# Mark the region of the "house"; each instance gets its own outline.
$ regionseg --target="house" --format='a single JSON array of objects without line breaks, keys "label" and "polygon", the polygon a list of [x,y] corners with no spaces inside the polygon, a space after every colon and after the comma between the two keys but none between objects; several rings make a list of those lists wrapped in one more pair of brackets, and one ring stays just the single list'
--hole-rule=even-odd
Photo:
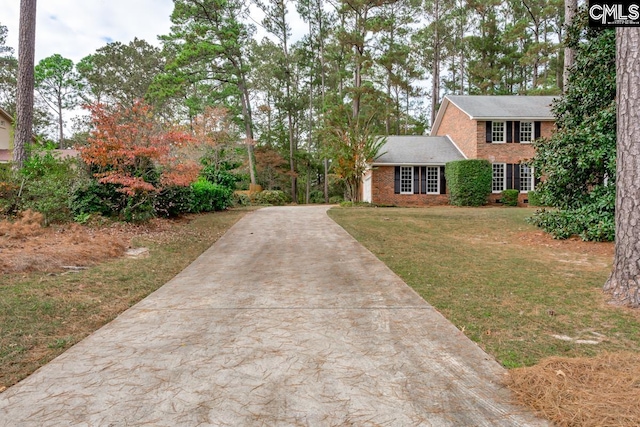
[{"label": "house", "polygon": [[458,149],[448,136],[388,136],[381,150],[379,157],[371,163],[363,178],[363,201],[384,205],[411,206],[434,205],[448,204],[447,188],[444,174],[445,164],[450,161],[466,159],[465,155]]},{"label": "house", "polygon": [[[364,177],[363,200],[378,204],[391,204],[401,206],[446,204],[446,188],[441,188],[438,194],[434,194],[435,173],[433,167],[441,167],[440,186],[444,178],[444,164],[449,161],[463,159],[485,159],[491,162],[493,171],[492,190],[489,202],[495,202],[501,198],[500,193],[508,188],[520,190],[519,203],[526,204],[528,191],[535,189],[534,170],[525,163],[534,156],[535,151],[531,143],[536,139],[551,136],[556,124],[551,110],[552,96],[480,96],[446,95],[433,124],[430,136],[402,137],[389,137],[381,150],[382,155],[370,164],[371,168]],[[427,183],[427,191],[423,193],[422,183],[425,178]],[[394,172],[394,178],[390,180],[390,167]],[[403,147],[403,141],[410,142],[410,146]],[[426,177],[421,174],[426,165]],[[454,151],[460,155],[453,156]],[[411,187],[409,181],[414,183]]]},{"label": "house", "polygon": [[10,151],[13,145],[13,140],[12,142],[13,134],[12,125],[13,121],[12,117],[4,110],[0,107],[0,163],[4,163],[10,161],[12,156]]}]

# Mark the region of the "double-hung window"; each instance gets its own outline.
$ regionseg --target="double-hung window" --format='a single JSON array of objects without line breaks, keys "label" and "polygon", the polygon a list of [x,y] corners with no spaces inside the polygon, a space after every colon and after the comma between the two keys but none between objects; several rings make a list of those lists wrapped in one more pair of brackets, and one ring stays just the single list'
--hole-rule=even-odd
[{"label": "double-hung window", "polygon": [[413,194],[413,166],[400,166],[400,194]]},{"label": "double-hung window", "polygon": [[534,177],[533,168],[526,164],[519,164],[520,172],[520,192],[528,192],[534,190]]},{"label": "double-hung window", "polygon": [[529,122],[523,121],[525,122],[520,122],[520,133],[519,137],[521,143],[529,143],[533,141],[534,133],[534,127],[533,122]]},{"label": "double-hung window", "polygon": [[504,143],[505,141],[506,130],[505,127],[505,122],[501,121],[494,121],[490,124],[492,125],[491,134],[492,138],[492,142],[497,143]]},{"label": "double-hung window", "polygon": [[440,185],[439,181],[440,171],[440,167],[436,166],[437,167],[430,167],[432,166],[426,168],[427,177],[426,178],[427,190],[427,194],[440,194]]},{"label": "double-hung window", "polygon": [[499,193],[505,190],[506,186],[506,163],[493,163],[492,166],[492,193]]}]

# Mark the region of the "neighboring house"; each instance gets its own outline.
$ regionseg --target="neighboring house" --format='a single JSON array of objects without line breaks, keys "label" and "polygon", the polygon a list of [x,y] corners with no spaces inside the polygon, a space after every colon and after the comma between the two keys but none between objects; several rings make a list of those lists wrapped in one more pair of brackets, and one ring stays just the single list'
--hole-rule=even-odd
[{"label": "neighboring house", "polygon": [[[491,202],[499,201],[501,192],[506,189],[516,189],[520,191],[519,202],[524,205],[527,201],[527,192],[535,188],[534,170],[527,163],[534,155],[535,151],[531,143],[537,138],[551,136],[556,124],[551,110],[552,96],[476,96],[448,95],[444,98],[429,136],[405,137],[413,144],[411,148],[402,148],[401,137],[390,137],[381,151],[383,155],[371,164],[372,168],[364,177],[364,199],[374,203],[404,206],[443,203],[442,198],[428,197],[421,198],[409,194],[408,179],[422,181],[421,169],[413,169],[413,174],[409,173],[408,166],[422,166],[425,159],[434,159],[435,165],[462,158],[473,159],[486,159],[492,163],[493,175]],[[382,182],[382,177],[375,177],[378,173],[388,178],[390,166],[395,168],[396,175],[393,181],[386,180],[384,188],[375,189],[375,184]],[[443,155],[444,140],[463,156],[453,159]],[[367,178],[370,182],[371,190],[367,195]],[[397,176],[397,166],[404,167]],[[402,192],[397,194],[399,181]],[[431,172],[427,179],[436,176]],[[418,170],[418,178],[414,177]]]},{"label": "neighboring house", "polygon": [[13,119],[7,112],[0,108],[0,163],[5,163],[11,160],[11,149],[13,145],[13,140],[12,142],[13,134],[12,127]]}]

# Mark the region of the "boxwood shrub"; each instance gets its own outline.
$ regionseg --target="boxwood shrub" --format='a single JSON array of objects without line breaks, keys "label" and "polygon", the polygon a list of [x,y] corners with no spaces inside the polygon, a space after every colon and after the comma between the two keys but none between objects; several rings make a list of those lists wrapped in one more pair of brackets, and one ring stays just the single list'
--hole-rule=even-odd
[{"label": "boxwood shrub", "polygon": [[506,190],[505,190],[501,193],[502,201],[505,206],[517,206],[518,202],[519,190],[512,189],[508,189]]},{"label": "boxwood shrub", "polygon": [[445,174],[450,194],[449,196],[451,204],[457,206],[480,206],[486,204],[488,196],[491,192],[492,176],[492,167],[490,161],[479,159],[472,159],[470,160],[460,160],[447,163],[445,169]]}]

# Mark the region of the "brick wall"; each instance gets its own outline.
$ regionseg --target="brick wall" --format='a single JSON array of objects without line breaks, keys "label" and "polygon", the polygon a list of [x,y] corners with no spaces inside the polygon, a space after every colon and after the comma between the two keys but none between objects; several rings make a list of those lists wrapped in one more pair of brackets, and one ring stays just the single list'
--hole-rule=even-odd
[{"label": "brick wall", "polygon": [[[534,156],[535,151],[531,143],[486,143],[486,122],[482,121],[478,121],[476,126],[477,154],[477,158],[486,159],[493,163],[495,162],[502,163],[518,163],[525,160],[530,159]],[[554,122],[544,121],[541,124],[541,137],[550,137],[555,127]]]},{"label": "brick wall", "polygon": [[372,202],[375,204],[401,206],[418,206],[441,205],[449,204],[448,195],[434,194],[394,194],[394,166],[379,166],[374,169],[372,179]]},{"label": "brick wall", "polygon": [[448,136],[469,159],[473,159],[477,158],[477,149],[478,147],[476,135],[476,121],[471,120],[469,116],[452,103],[448,103],[436,135],[439,136]]}]

